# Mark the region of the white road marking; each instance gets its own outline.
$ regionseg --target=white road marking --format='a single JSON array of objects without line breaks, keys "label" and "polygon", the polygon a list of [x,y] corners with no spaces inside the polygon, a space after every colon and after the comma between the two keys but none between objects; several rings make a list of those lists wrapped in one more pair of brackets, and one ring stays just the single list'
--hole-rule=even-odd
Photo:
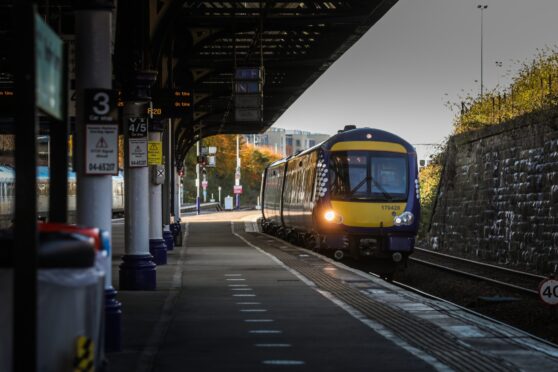
[{"label": "white road marking", "polygon": [[256,344],[253,346],[260,347],[291,347],[291,344],[283,343],[275,343],[277,344],[271,343],[267,343],[269,344]]},{"label": "white road marking", "polygon": [[300,365],[304,365],[305,363],[304,361],[292,360],[265,360],[261,363],[268,365],[286,365],[293,366]]},{"label": "white road marking", "polygon": [[244,281],[247,279],[241,278],[228,278],[225,280],[230,281]]},{"label": "white road marking", "polygon": [[261,303],[259,302],[237,302],[237,305],[261,305]]},{"label": "white road marking", "polygon": [[[402,339],[398,337],[380,324],[371,320],[351,306],[340,300],[332,294],[318,289],[316,284],[295,270],[289,267],[276,257],[254,244],[250,242],[234,230],[234,224],[231,220],[231,229],[232,233],[248,245],[254,248],[271,259],[275,262],[298,278],[303,282],[334,303],[351,315],[375,331],[404,349],[428,363],[439,371],[449,371],[448,367],[427,353],[412,346]],[[337,265],[344,268],[348,268],[352,272],[357,273],[357,269],[352,269],[328,259],[315,254],[316,256],[333,265]],[[368,278],[372,276],[359,274]],[[281,242],[277,237],[272,239]],[[314,252],[308,251],[309,254],[314,254]]]},{"label": "white road marking", "polygon": [[229,287],[246,287],[249,285],[245,284],[228,284]]},{"label": "white road marking", "polygon": [[254,294],[234,294],[233,297],[256,297],[256,295]]}]

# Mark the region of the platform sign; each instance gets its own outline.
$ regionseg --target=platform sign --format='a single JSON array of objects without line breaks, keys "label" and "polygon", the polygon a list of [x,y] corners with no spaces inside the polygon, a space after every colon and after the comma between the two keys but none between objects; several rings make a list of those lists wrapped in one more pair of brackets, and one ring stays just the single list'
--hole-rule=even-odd
[{"label": "platform sign", "polygon": [[259,93],[262,91],[262,87],[260,82],[256,81],[236,81],[235,84],[235,91],[236,93],[245,94],[254,94]]},{"label": "platform sign", "polygon": [[146,167],[148,164],[148,154],[147,150],[148,144],[146,139],[139,139],[131,138],[129,140],[128,151],[129,167],[135,168],[136,167]]},{"label": "platform sign", "polygon": [[63,62],[63,42],[60,38],[43,20],[39,14],[35,14],[35,42],[36,64],[36,106],[48,114],[59,120],[63,119]]},{"label": "platform sign", "polygon": [[212,155],[209,155],[207,158],[207,162],[206,166],[212,168],[216,167],[216,156]]},{"label": "platform sign", "polygon": [[238,80],[260,80],[262,77],[262,72],[261,68],[257,67],[240,67],[235,70],[235,79]]},{"label": "platform sign", "polygon": [[152,95],[153,108],[148,109],[148,114],[157,117],[171,118],[176,117],[183,117],[189,114],[193,103],[192,99],[192,95],[190,91],[178,89],[154,89],[151,91]]},{"label": "platform sign", "polygon": [[540,283],[539,290],[539,295],[542,301],[549,305],[558,305],[558,280],[554,279],[547,279]]},{"label": "platform sign", "polygon": [[85,157],[85,173],[89,175],[118,175],[118,126],[111,124],[86,124]]},{"label": "platform sign", "polygon": [[234,194],[242,194],[243,191],[242,186],[243,185],[235,185],[234,184],[233,189]]},{"label": "platform sign", "polygon": [[235,121],[242,122],[261,122],[262,118],[262,113],[260,108],[236,108],[235,111]]},{"label": "platform sign", "polygon": [[85,122],[93,124],[116,124],[118,117],[115,92],[109,89],[86,89],[84,92],[84,104]]},{"label": "platform sign", "polygon": [[235,98],[235,107],[240,108],[260,108],[262,105],[262,95],[259,93],[255,94],[244,94],[236,95]]},{"label": "platform sign", "polygon": [[128,127],[128,138],[147,138],[148,129],[148,125],[147,118],[143,117],[132,117],[128,119],[127,123]]},{"label": "platform sign", "polygon": [[148,165],[160,165],[163,163],[162,158],[162,142],[160,141],[149,141],[148,144]]}]

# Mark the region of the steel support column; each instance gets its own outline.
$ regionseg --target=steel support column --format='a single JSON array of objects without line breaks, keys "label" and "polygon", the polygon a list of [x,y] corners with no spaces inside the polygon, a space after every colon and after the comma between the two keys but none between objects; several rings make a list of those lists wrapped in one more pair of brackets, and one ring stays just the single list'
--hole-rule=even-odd
[{"label": "steel support column", "polygon": [[[112,89],[112,58],[111,54],[112,36],[112,1],[102,1],[85,1],[77,7],[75,15],[76,43],[76,90],[77,94],[76,111],[76,149],[75,154],[77,162],[76,221],[78,225],[98,227],[104,231],[105,237],[109,241],[112,234],[112,177],[108,175],[86,175],[84,154],[85,142],[85,133],[84,94],[85,89],[95,88]],[[111,267],[111,258],[109,253],[105,285],[106,343],[107,351],[115,351],[120,350],[121,328],[121,304],[115,300],[116,292],[112,286]]]},{"label": "steel support column", "polygon": [[[149,251],[149,171],[148,167],[130,167],[128,135],[128,128],[124,125],[125,135],[125,254],[120,265],[119,280],[121,290],[156,290],[156,266]],[[142,117],[146,115],[147,101],[141,102],[134,100],[125,103],[123,118],[123,122],[128,122],[128,118]],[[140,76],[136,84],[143,84],[149,83],[140,78],[145,77],[149,80],[148,76]]]},{"label": "steel support column", "polygon": [[[148,168],[150,168],[151,178],[149,184],[149,209],[150,213],[149,228],[149,250],[154,258],[154,262],[158,265],[165,265],[167,262],[167,245],[163,239],[162,218],[162,185],[165,176],[157,173],[164,171],[164,167],[160,165],[153,165]],[[149,141],[156,141],[160,142],[162,138],[162,126],[153,123],[149,132]]]},{"label": "steel support column", "polygon": [[35,27],[34,16],[35,6],[32,1],[17,1],[15,5],[15,25],[14,35],[18,35],[20,44],[17,48],[14,41],[13,58],[19,62],[14,64],[15,72],[15,136],[15,162],[16,170],[15,179],[16,183],[15,194],[16,195],[13,255],[13,298],[5,298],[1,301],[8,306],[13,300],[13,308],[8,310],[8,314],[13,314],[13,323],[8,323],[6,331],[12,330],[13,349],[9,350],[12,344],[1,345],[13,353],[12,370],[17,371],[35,371],[37,367],[37,287],[38,251],[36,183],[37,170],[36,166],[38,125],[36,105],[35,74]]}]

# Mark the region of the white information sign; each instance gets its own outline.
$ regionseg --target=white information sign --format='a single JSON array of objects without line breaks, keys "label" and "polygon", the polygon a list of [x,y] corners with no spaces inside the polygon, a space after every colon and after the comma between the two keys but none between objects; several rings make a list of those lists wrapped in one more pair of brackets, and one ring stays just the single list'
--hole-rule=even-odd
[{"label": "white information sign", "polygon": [[129,141],[128,151],[129,155],[128,157],[129,161],[129,167],[145,167],[148,165],[147,162],[148,157],[147,152],[147,145],[148,143],[147,138],[130,138]]},{"label": "white information sign", "polygon": [[111,124],[107,125],[99,124],[87,124],[86,128],[85,165],[85,173],[91,175],[118,175],[118,126]]},{"label": "white information sign", "polygon": [[547,279],[542,282],[539,287],[539,295],[543,302],[550,305],[558,305],[558,280],[552,279]]}]

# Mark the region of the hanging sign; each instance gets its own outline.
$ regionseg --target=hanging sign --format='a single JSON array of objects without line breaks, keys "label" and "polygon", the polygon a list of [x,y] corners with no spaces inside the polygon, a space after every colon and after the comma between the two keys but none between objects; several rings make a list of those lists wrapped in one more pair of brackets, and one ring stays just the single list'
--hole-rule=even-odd
[{"label": "hanging sign", "polygon": [[85,157],[85,173],[89,175],[118,175],[118,125],[87,124],[86,126]]},{"label": "hanging sign", "polygon": [[63,95],[63,43],[59,36],[49,27],[39,14],[35,14],[35,43],[36,65],[36,77],[35,81],[37,94],[36,101],[37,107],[49,115],[59,120],[63,119],[62,107]]},{"label": "hanging sign", "polygon": [[161,165],[162,163],[162,142],[160,141],[149,141],[148,144],[148,165]]}]

